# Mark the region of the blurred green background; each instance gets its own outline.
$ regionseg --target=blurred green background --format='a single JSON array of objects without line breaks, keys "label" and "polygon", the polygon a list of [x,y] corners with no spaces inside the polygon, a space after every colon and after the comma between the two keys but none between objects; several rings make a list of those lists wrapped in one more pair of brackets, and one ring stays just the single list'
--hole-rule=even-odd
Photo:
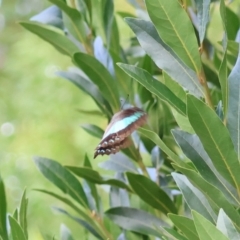
[{"label": "blurred green background", "polygon": [[[31,158],[36,155],[54,159],[65,165],[81,165],[86,152],[91,160],[93,158],[93,151],[99,140],[87,134],[79,125],[86,123],[93,123],[103,128],[107,125],[106,119],[87,116],[78,112],[77,109],[96,110],[97,108],[94,102],[68,81],[55,76],[55,71],[68,69],[72,64],[68,58],[60,54],[50,45],[31,33],[22,28],[16,21],[26,20],[49,6],[48,1],[38,0],[21,0],[15,1],[3,0],[0,9],[0,139],[0,173],[5,183],[8,205],[8,212],[12,213],[19,203],[23,191],[26,186],[29,200],[28,216],[29,228],[29,239],[42,239],[40,233],[42,231],[58,238],[61,223],[65,223],[73,232],[73,236],[78,236],[84,231],[78,224],[51,210],[51,206],[62,206],[57,200],[32,190],[36,188],[43,188],[57,192],[59,191],[38,172]],[[208,31],[209,37],[213,43],[222,39],[221,23],[218,11],[213,10],[212,21]],[[127,46],[132,33],[119,17],[118,23],[121,34],[122,45]],[[135,10],[124,0],[115,0],[115,10],[128,12],[134,14]],[[99,170],[97,164],[105,159],[100,157],[93,164],[95,169]],[[233,3],[232,8],[236,8]]]}]

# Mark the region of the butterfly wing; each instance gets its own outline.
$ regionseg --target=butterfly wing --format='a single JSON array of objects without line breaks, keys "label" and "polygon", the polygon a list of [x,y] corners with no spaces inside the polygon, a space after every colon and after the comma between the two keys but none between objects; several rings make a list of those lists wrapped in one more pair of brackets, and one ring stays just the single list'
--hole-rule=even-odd
[{"label": "butterfly wing", "polygon": [[140,109],[136,107],[133,107],[119,112],[114,115],[104,134],[102,139],[98,146],[95,150],[96,151],[94,157],[94,158],[99,155],[109,154],[118,152],[119,150],[128,146],[127,142],[127,139],[125,143],[125,139],[134,131],[141,126],[146,123],[147,117],[146,113]]}]

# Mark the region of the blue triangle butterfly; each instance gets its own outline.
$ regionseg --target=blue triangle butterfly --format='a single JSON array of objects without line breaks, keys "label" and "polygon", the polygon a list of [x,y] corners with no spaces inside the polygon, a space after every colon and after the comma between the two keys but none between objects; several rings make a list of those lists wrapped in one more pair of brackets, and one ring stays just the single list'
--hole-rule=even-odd
[{"label": "blue triangle butterfly", "polygon": [[147,114],[142,110],[136,107],[132,107],[121,111],[117,113],[112,117],[111,121],[107,127],[101,141],[95,150],[94,158],[95,158],[99,155],[108,155],[117,153],[120,149],[127,148],[130,144],[129,138],[128,138],[130,134],[138,128],[146,123],[147,119]]}]

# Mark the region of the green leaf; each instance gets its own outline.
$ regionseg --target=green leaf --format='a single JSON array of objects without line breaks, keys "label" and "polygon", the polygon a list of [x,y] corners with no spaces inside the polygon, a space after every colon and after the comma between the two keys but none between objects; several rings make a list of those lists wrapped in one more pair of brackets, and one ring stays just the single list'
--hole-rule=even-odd
[{"label": "green leaf", "polygon": [[201,68],[201,63],[200,56],[198,50],[198,46],[196,37],[193,26],[186,11],[177,0],[171,0],[173,1],[165,0],[146,0],[146,6],[150,17],[153,23],[156,27],[158,33],[161,38],[177,55],[188,66],[196,72],[200,74]]},{"label": "green leaf", "polygon": [[71,232],[68,227],[63,224],[61,224],[60,229],[60,239],[63,240],[74,240],[72,236]]},{"label": "green leaf", "polygon": [[127,207],[115,207],[117,208],[112,208],[106,211],[105,215],[109,218],[116,224],[125,229],[128,230],[148,235],[153,235],[161,238],[162,234],[160,232],[160,226],[166,226],[166,223],[165,223],[161,220],[150,214],[141,210],[136,209]]},{"label": "green leaf", "polygon": [[85,219],[87,220],[85,221],[91,222],[92,225],[95,225],[95,223],[93,219],[91,217],[78,207],[71,201],[67,198],[63,197],[62,196],[52,192],[46,190],[40,189],[35,189],[33,190],[38,191],[49,195],[56,198],[57,199],[61,201],[77,212],[77,213]]},{"label": "green leaf", "polygon": [[235,150],[237,153],[238,159],[240,159],[240,109],[239,104],[240,106],[240,83],[239,79],[240,73],[240,44],[239,46],[239,52],[237,61],[230,74],[228,79],[229,89],[229,100],[228,105],[227,122],[227,126],[231,136],[232,141],[234,145]]},{"label": "green leaf", "polygon": [[93,183],[100,184],[105,184],[121,188],[125,189],[131,192],[132,192],[131,188],[122,181],[115,179],[105,179],[96,171],[89,168],[82,167],[78,167],[66,166],[68,169],[78,176],[87,180]]},{"label": "green leaf", "polygon": [[[95,201],[97,209],[98,209],[99,212],[100,210],[100,202],[97,189],[95,185],[96,184],[94,184],[91,182],[87,181],[87,183],[91,190],[91,193]],[[85,155],[84,163],[84,167],[88,167],[88,168],[92,169],[92,166],[90,161],[87,155]]]},{"label": "green leaf", "polygon": [[240,204],[238,199],[236,199],[237,193],[236,189],[233,188],[219,173],[213,165],[211,160],[204,149],[201,142],[197,135],[192,135],[188,133],[178,130],[172,130],[172,132],[176,141],[181,148],[184,154],[192,161],[196,168],[202,176],[203,178],[221,191],[231,203],[237,206]]},{"label": "green leaf", "polygon": [[138,171],[136,167],[133,163],[133,162],[128,159],[125,155],[121,154],[118,154],[113,157],[112,157],[108,160],[99,164],[99,167],[104,168],[102,169],[109,170],[119,172],[127,172],[125,171],[133,172],[137,173]]},{"label": "green leaf", "polygon": [[237,33],[239,29],[239,19],[237,14],[228,7],[226,7],[226,25],[227,35],[229,40],[235,40]]},{"label": "green leaf", "polygon": [[85,124],[81,126],[83,129],[91,135],[93,136],[101,139],[104,133],[104,131],[102,129],[95,125],[91,124]]},{"label": "green leaf", "polygon": [[58,74],[57,75],[68,80],[74,84],[79,88],[90,96],[92,97],[92,98],[104,114],[105,113],[109,118],[112,114],[112,111],[110,106],[108,102],[104,99],[96,85],[76,72],[68,71],[66,72],[60,71],[56,73]]},{"label": "green leaf", "polygon": [[[214,207],[215,211],[219,211],[220,208],[223,208],[224,210],[229,216],[236,225],[239,226],[240,222],[240,217],[233,205],[231,205],[220,190],[215,187],[203,178],[197,173],[194,171],[186,169],[183,168],[175,165],[173,165],[175,169],[179,170],[180,171],[188,177],[188,178],[206,197],[210,202],[214,204]],[[209,218],[207,216],[202,213],[204,212],[197,211],[202,214],[207,218]]]},{"label": "green leaf", "polygon": [[105,1],[101,0],[95,1],[97,0],[91,0],[89,1],[91,6],[91,24],[90,28],[93,29],[94,29],[95,33],[96,36],[100,36],[105,44],[107,44],[107,41],[105,33],[104,22],[104,14],[103,9],[104,11],[104,5],[103,5]]},{"label": "green leaf", "polygon": [[23,21],[19,23],[21,25],[28,30],[42,38],[44,40],[48,42],[52,45],[61,53],[68,56],[72,57],[74,53],[79,51],[78,47],[64,35],[63,31],[61,31],[56,28],[45,25],[38,23],[34,23],[27,21]]},{"label": "green leaf", "polygon": [[23,230],[19,224],[13,217],[9,216],[8,219],[9,217],[10,228],[11,226],[11,231],[12,239],[15,240],[27,240],[26,235],[25,237],[24,232]]},{"label": "green leaf", "polygon": [[8,239],[7,230],[6,222],[7,212],[7,206],[5,190],[4,184],[2,179],[0,175],[0,197],[1,201],[0,214],[0,237],[7,240]]},{"label": "green leaf", "polygon": [[86,41],[86,32],[83,18],[80,12],[77,10],[68,6],[67,4],[60,0],[48,0],[60,8],[70,19],[72,23],[74,29],[79,40],[83,43],[87,42]]},{"label": "green leaf", "polygon": [[188,239],[195,240],[199,240],[199,239],[194,223],[192,219],[186,217],[173,214],[168,214],[168,216],[174,224]]},{"label": "green leaf", "polygon": [[101,93],[105,99],[109,102],[112,107],[113,111],[115,112],[119,111],[119,105],[120,107],[117,88],[115,86],[115,81],[107,70],[98,60],[91,56],[87,54],[81,53],[75,53],[73,57],[75,63],[89,78],[93,82],[97,85]]},{"label": "green leaf", "polygon": [[24,232],[24,236],[25,234],[26,238],[28,238],[27,225],[27,213],[28,199],[26,197],[26,190],[24,190],[21,200],[19,212],[19,219],[20,225]]},{"label": "green leaf", "polygon": [[215,239],[222,240],[230,240],[222,233],[208,220],[204,217],[198,213],[194,211],[192,211],[193,218],[200,240],[207,240],[205,239],[212,240],[217,240]]},{"label": "green leaf", "polygon": [[197,13],[198,21],[198,30],[199,34],[200,42],[202,45],[205,36],[207,25],[209,21],[209,17],[210,5],[211,1],[209,0],[196,0]]},{"label": "green leaf", "polygon": [[171,199],[169,197],[158,185],[148,178],[142,175],[132,173],[128,172],[129,173],[126,173],[129,183],[136,194],[144,201],[154,208],[157,209],[167,215],[167,213],[171,212],[172,213],[176,213],[177,211],[175,206]]},{"label": "green leaf", "polygon": [[182,235],[173,229],[168,228],[164,228],[164,229],[167,233],[166,235],[170,237],[170,239],[179,240],[189,240],[187,239]]},{"label": "green leaf", "polygon": [[232,222],[223,210],[224,209],[220,209],[217,221],[217,228],[226,236],[230,239],[233,240],[238,240],[240,239],[240,235],[238,231],[236,229],[233,223]]},{"label": "green leaf", "polygon": [[211,159],[215,167],[223,177],[237,189],[240,194],[240,177],[239,173],[240,171],[240,167],[236,153],[228,131],[214,111],[201,101],[193,96],[189,95],[187,97],[187,101],[188,117],[191,124],[201,141],[207,153]]},{"label": "green leaf", "polygon": [[114,18],[114,7],[113,0],[107,0],[103,1],[104,5],[103,16],[103,21],[105,33],[106,38],[107,42],[106,43],[108,47],[110,44],[111,37],[112,33],[112,29]]},{"label": "green leaf", "polygon": [[72,219],[78,223],[85,228],[86,228],[87,231],[94,235],[97,239],[101,239],[104,240],[104,235],[103,237],[102,233],[99,233],[99,229],[94,228],[90,223],[79,218],[73,216],[63,209],[55,207],[54,208],[55,210],[63,214],[64,214]]},{"label": "green leaf", "polygon": [[190,68],[183,63],[176,55],[165,43],[159,36],[153,24],[147,21],[129,18],[127,18],[126,21],[136,35],[140,44],[145,51],[153,60],[157,66],[163,70],[175,81],[195,95],[200,97],[205,95],[202,87],[195,72]]},{"label": "green leaf", "polygon": [[140,128],[139,130],[138,128],[138,132],[142,135],[148,138],[156,144],[162,151],[166,153],[171,160],[181,166],[185,166],[184,162],[170,149],[168,147],[159,137],[157,134],[152,131],[149,130],[144,128]]},{"label": "green leaf", "polygon": [[163,78],[163,83],[179,98],[186,104],[186,93],[182,87],[175,81],[164,71],[162,72]]},{"label": "green leaf", "polygon": [[88,208],[88,204],[86,196],[80,183],[76,177],[70,173],[67,169],[62,166],[57,162],[46,158],[39,157],[35,157],[34,160],[35,163],[40,172],[51,182],[55,185],[65,193],[69,195],[85,208]]},{"label": "green leaf", "polygon": [[172,109],[172,113],[177,123],[181,130],[183,130],[190,133],[194,133],[194,131],[187,117],[182,115],[174,109]]},{"label": "green leaf", "polygon": [[228,74],[227,65],[227,51],[225,51],[224,54],[220,67],[218,72],[220,73],[218,74],[220,85],[221,85],[222,99],[223,104],[224,118],[226,118],[228,105],[228,100],[229,88],[227,78]]},{"label": "green leaf", "polygon": [[182,193],[184,198],[190,209],[192,209],[200,213],[212,222],[216,222],[217,217],[203,193],[201,192],[195,187],[192,184],[187,178],[186,176],[176,173],[172,173],[172,175],[175,181]]},{"label": "green leaf", "polygon": [[172,107],[182,114],[182,115],[186,115],[186,107],[185,103],[180,100],[176,95],[163,84],[157,80],[152,77],[148,72],[140,68],[133,66],[125,64],[118,64],[126,73],[137,81],[160,99],[166,102]]}]

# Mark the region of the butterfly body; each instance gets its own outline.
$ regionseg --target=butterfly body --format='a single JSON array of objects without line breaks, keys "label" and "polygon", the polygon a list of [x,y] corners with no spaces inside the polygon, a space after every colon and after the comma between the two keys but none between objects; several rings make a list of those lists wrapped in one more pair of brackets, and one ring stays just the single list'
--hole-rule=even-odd
[{"label": "butterfly body", "polygon": [[98,146],[95,150],[94,158],[95,158],[99,155],[102,155],[107,154],[105,155],[113,154],[117,153],[121,149],[128,147],[131,143],[131,142],[128,137],[131,133],[141,126],[146,123],[147,117],[146,113],[140,109],[136,107],[133,107],[128,109],[122,110],[114,115],[110,123],[106,129],[102,139]]}]

